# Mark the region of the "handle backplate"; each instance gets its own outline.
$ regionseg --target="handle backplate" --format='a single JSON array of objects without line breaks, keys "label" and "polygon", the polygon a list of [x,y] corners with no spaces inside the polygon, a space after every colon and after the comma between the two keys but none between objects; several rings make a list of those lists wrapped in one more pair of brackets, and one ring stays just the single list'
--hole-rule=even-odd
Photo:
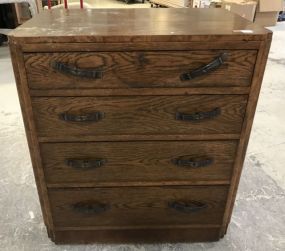
[{"label": "handle backplate", "polygon": [[104,118],[105,116],[104,112],[102,112],[96,111],[96,112],[85,114],[81,114],[79,115],[73,114],[66,112],[59,114],[59,118],[62,120],[72,122],[97,122]]},{"label": "handle backplate", "polygon": [[208,207],[206,203],[199,201],[173,201],[168,204],[169,207],[176,210],[177,211],[185,213],[194,213],[202,210],[207,208]]},{"label": "handle backplate", "polygon": [[194,121],[199,121],[208,119],[212,119],[219,116],[221,113],[221,109],[219,108],[214,108],[213,110],[204,112],[196,112],[191,114],[187,114],[179,112],[176,112],[175,116],[176,120],[187,121],[193,122]]},{"label": "handle backplate", "polygon": [[176,158],[172,160],[172,163],[178,166],[184,167],[195,168],[205,167],[213,164],[213,162],[214,162],[212,158],[204,157],[187,158],[187,156],[182,156],[177,158]]},{"label": "handle backplate", "polygon": [[102,213],[110,209],[110,205],[101,202],[91,201],[81,201],[83,202],[79,202],[72,205],[72,209],[77,212],[85,214],[97,214]]},{"label": "handle backplate", "polygon": [[51,67],[55,70],[64,74],[79,77],[93,79],[102,79],[103,77],[103,71],[99,70],[91,69],[83,69],[60,62],[56,61],[52,61],[54,62],[51,62]]},{"label": "handle backplate", "polygon": [[91,169],[98,168],[102,166],[107,163],[106,159],[67,159],[66,162],[67,165],[73,168],[80,169]]},{"label": "handle backplate", "polygon": [[195,78],[200,76],[205,75],[217,69],[223,65],[228,55],[228,53],[223,53],[220,55],[211,62],[206,65],[199,68],[190,72],[187,72],[180,75],[180,80],[182,81],[186,81],[191,80]]}]

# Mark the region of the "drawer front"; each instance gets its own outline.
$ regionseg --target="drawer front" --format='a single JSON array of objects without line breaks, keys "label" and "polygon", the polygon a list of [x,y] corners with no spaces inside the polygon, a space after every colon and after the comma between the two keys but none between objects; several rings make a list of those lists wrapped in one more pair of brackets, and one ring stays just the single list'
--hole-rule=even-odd
[{"label": "drawer front", "polygon": [[101,52],[79,53],[37,53],[25,54],[25,63],[28,80],[30,88],[35,89],[90,88],[139,88],[144,87],[148,88],[153,87],[195,87],[242,86],[248,86],[250,85],[257,54],[256,50],[233,50],[229,51],[213,50],[205,51],[175,51],[153,52]]},{"label": "drawer front", "polygon": [[170,141],[168,142],[108,142],[86,143],[47,143],[41,144],[42,157],[46,179],[48,183],[84,183],[93,182],[97,184],[107,182],[149,182],[154,181],[158,182],[171,181],[207,181],[218,180],[229,181],[231,176],[233,164],[237,146],[237,141],[190,141],[182,142]]},{"label": "drawer front", "polygon": [[228,187],[224,186],[213,186],[209,187],[203,186],[196,186],[194,187],[152,187],[114,188],[70,189],[54,189],[49,191],[49,195],[51,202],[52,212],[55,226],[67,227],[80,226],[128,226],[151,225],[173,225],[202,224],[221,224],[224,211]]},{"label": "drawer front", "polygon": [[78,137],[102,135],[182,135],[240,133],[245,111],[247,100],[247,95],[190,95],[188,96],[149,96],[115,97],[55,97],[45,98],[41,97],[32,99],[33,106],[38,135],[46,137]]}]

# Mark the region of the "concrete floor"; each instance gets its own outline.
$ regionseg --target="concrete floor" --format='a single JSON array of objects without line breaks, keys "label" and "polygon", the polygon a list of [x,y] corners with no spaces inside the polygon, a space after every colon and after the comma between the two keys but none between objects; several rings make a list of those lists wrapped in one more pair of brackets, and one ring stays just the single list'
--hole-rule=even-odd
[{"label": "concrete floor", "polygon": [[8,48],[0,46],[0,250],[18,251],[61,250],[107,251],[111,250],[122,251],[186,251],[193,250],[230,251],[234,250],[243,251],[280,251],[285,249],[285,169],[283,165],[285,161],[285,111],[285,22],[275,27],[273,42],[267,66],[259,103],[241,181],[235,208],[230,226],[227,234],[221,241],[214,243],[142,245],[94,245],[56,246],[48,239],[42,218],[34,180],[16,90]]}]

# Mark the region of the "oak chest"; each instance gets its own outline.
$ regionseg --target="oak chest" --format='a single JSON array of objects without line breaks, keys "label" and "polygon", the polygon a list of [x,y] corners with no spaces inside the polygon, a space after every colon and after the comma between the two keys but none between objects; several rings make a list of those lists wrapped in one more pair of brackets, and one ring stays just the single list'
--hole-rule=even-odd
[{"label": "oak chest", "polygon": [[44,220],[50,238],[57,243],[116,242],[166,242],[213,241],[223,237],[229,224],[243,164],[271,40],[270,32],[226,11],[217,9],[142,9],[102,10],[59,10],[45,11],[14,31],[10,36],[11,52],[21,106]]}]

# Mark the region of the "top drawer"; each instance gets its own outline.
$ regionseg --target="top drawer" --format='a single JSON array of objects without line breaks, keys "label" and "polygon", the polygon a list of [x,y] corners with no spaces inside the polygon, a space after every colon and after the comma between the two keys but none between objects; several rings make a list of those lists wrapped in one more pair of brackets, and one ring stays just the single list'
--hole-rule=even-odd
[{"label": "top drawer", "polygon": [[85,88],[138,88],[167,87],[209,87],[232,86],[250,86],[257,53],[255,50],[206,50],[204,51],[173,51],[141,52],[114,52],[60,53],[29,53],[25,54],[25,64],[30,89],[62,89]]}]

